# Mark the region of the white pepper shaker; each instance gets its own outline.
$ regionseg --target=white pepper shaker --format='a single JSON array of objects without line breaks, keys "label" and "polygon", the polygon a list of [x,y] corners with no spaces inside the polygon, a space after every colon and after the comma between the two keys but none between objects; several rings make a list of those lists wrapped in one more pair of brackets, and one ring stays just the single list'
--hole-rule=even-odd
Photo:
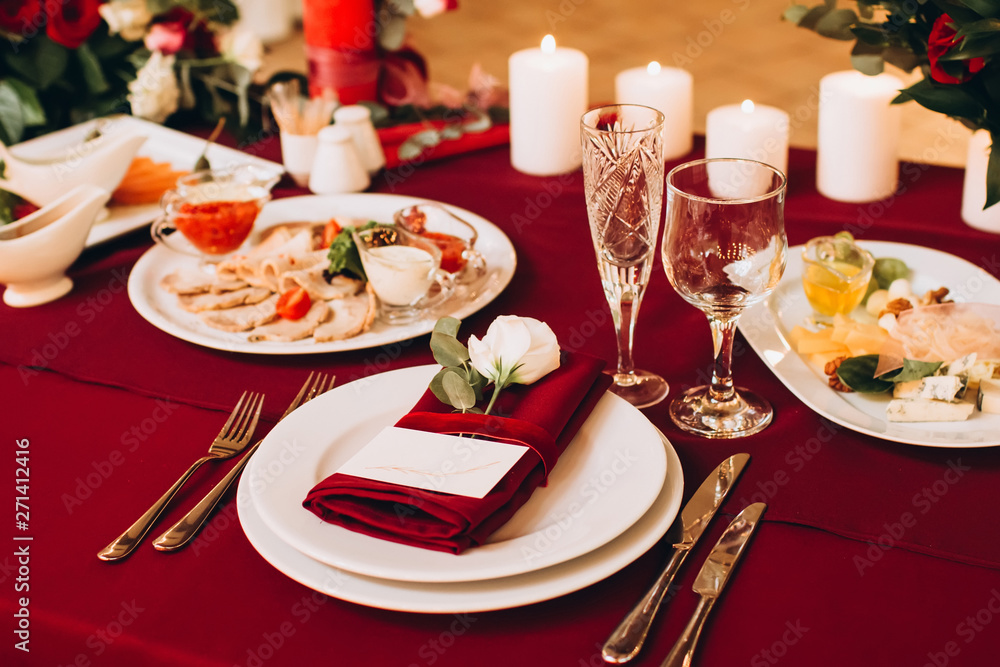
[{"label": "white pepper shaker", "polygon": [[363,191],[370,185],[370,178],[361,161],[349,130],[340,125],[331,125],[322,128],[317,135],[319,140],[309,180],[309,189],[316,194],[331,194]]},{"label": "white pepper shaker", "polygon": [[369,174],[374,174],[386,165],[386,161],[384,153],[371,119],[370,109],[361,105],[348,105],[337,108],[333,113],[334,123],[343,126],[350,131],[362,163]]}]

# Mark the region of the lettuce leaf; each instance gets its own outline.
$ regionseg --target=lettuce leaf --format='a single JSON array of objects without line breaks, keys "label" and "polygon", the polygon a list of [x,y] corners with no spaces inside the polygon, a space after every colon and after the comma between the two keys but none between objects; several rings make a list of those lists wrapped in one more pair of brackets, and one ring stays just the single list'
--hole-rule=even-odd
[{"label": "lettuce leaf", "polygon": [[328,254],[330,261],[328,272],[333,275],[340,274],[346,274],[352,277],[367,281],[367,276],[364,270],[359,253],[352,235],[353,231],[361,231],[380,224],[374,221],[370,221],[361,227],[344,227],[331,244]]}]

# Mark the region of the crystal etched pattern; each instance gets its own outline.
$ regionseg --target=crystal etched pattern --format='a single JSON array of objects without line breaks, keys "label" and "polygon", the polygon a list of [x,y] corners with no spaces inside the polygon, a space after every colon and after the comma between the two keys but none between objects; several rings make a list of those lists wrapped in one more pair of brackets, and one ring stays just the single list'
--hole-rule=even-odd
[{"label": "crystal etched pattern", "polygon": [[592,110],[584,115],[581,126],[584,184],[591,235],[606,297],[609,303],[618,341],[618,364],[612,391],[639,407],[655,404],[664,398],[668,390],[667,383],[658,375],[634,369],[632,358],[633,334],[640,303],[651,273],[662,208],[664,181],[662,153],[662,114],[653,109],[635,105],[616,105]]}]

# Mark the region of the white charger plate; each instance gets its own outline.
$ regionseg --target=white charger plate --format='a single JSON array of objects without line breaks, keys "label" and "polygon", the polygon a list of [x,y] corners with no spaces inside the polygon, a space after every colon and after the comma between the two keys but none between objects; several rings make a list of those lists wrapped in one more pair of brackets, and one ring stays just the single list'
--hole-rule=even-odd
[{"label": "white charger plate", "polygon": [[268,434],[244,473],[255,508],[268,528],[284,542],[319,562],[369,577],[427,583],[471,581],[518,575],[577,558],[613,540],[645,514],[662,490],[668,468],[660,434],[639,411],[615,395],[606,392],[550,474],[548,485],[537,489],[527,503],[483,545],[457,555],[385,541],[324,522],[301,505],[309,490],[328,476],[387,425],[391,425],[412,408],[440,367],[429,365],[391,371],[341,386],[307,403],[283,420]]},{"label": "white charger plate", "polygon": [[[476,247],[486,261],[486,275],[470,285],[459,285],[452,297],[410,324],[390,325],[377,320],[367,332],[345,340],[317,343],[312,338],[291,342],[262,341],[248,342],[248,334],[222,331],[204,324],[197,314],[187,312],[178,305],[176,296],[158,286],[162,278],[178,269],[199,267],[200,259],[156,245],[142,256],[131,271],[128,282],[128,294],[137,312],[152,325],[173,336],[206,347],[228,351],[271,355],[312,354],[371,348],[410,339],[431,332],[438,318],[447,314],[461,319],[476,312],[497,297],[510,282],[516,268],[516,254],[510,240],[498,227],[472,212],[441,204],[471,224],[479,234]],[[391,223],[393,213],[405,207],[429,200],[388,194],[345,194],[335,195],[290,197],[272,201],[264,206],[256,224],[258,231],[283,223],[302,221],[325,222],[332,218],[367,218]]]},{"label": "white charger plate", "polygon": [[[147,156],[158,162],[169,162],[175,170],[192,170],[196,161],[206,148],[206,140],[139,118],[127,115],[116,115],[92,120],[20,143],[10,148],[16,156],[30,158],[43,158],[61,155],[66,148],[80,145],[99,123],[113,124],[116,131],[145,135],[147,139],[137,152],[137,156]],[[107,208],[107,215],[99,218],[90,231],[85,246],[90,247],[148,225],[156,218],[160,210],[159,203],[125,206],[113,202]],[[206,157],[214,168],[246,163],[261,165],[282,173],[283,165],[214,143],[207,148]]]},{"label": "white charger plate", "polygon": [[[975,412],[967,421],[902,423],[888,422],[884,414],[891,396],[836,392],[829,388],[823,371],[796,353],[789,341],[789,333],[794,326],[804,324],[813,311],[802,289],[801,245],[789,249],[787,266],[780,284],[768,298],[746,311],[739,322],[739,328],[756,353],[784,384],[811,409],[830,420],[852,430],[895,442],[943,448],[1000,446],[1000,415]],[[949,297],[958,302],[1000,304],[1000,282],[982,268],[953,255],[928,248],[900,243],[868,241],[858,243],[877,257],[893,257],[903,260],[911,270],[912,292],[919,294],[944,286],[950,289]]]},{"label": "white charger plate", "polygon": [[667,471],[665,481],[653,505],[638,521],[609,543],[577,558],[543,569],[499,579],[445,583],[422,583],[373,578],[332,567],[308,557],[283,541],[263,521],[253,502],[250,480],[245,474],[239,484],[237,494],[238,513],[242,527],[250,543],[266,561],[288,577],[314,590],[336,598],[376,608],[419,613],[474,613],[510,608],[548,600],[582,589],[613,574],[637,559],[658,542],[673,522],[680,508],[683,490],[683,476],[680,462],[669,441],[660,434],[665,451]]}]

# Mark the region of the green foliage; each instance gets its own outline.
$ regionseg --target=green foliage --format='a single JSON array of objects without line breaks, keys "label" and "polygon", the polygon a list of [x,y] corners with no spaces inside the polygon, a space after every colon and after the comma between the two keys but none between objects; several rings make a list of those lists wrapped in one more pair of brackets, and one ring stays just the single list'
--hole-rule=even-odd
[{"label": "green foliage", "polygon": [[[894,103],[912,101],[931,110],[958,119],[969,128],[989,130],[995,142],[1000,136],[1000,2],[987,0],[856,0],[857,11],[837,7],[835,0],[827,0],[816,6],[793,5],[784,11],[782,19],[830,38],[856,42],[849,57],[853,67],[867,75],[882,73],[886,62],[908,73],[919,67],[925,78],[900,92]],[[962,80],[957,83],[941,83],[931,78],[928,54],[928,42],[934,22],[947,13],[959,43],[937,61],[940,68],[952,76]],[[1000,201],[1000,151],[991,152],[987,173],[986,208]],[[969,78],[967,61],[973,58],[984,58],[985,67]]]},{"label": "green foliage", "polygon": [[461,322],[454,317],[443,317],[436,323],[431,335],[430,346],[435,359],[443,367],[432,380],[429,387],[438,399],[462,412],[483,412],[476,407],[476,403],[481,400],[487,381],[472,365],[467,347],[456,338]]},{"label": "green foliage", "polygon": [[889,381],[878,378],[874,376],[878,363],[878,355],[870,354],[845,359],[837,369],[837,376],[843,384],[858,393],[884,393],[892,390],[893,383]]},{"label": "green foliage", "polygon": [[926,362],[904,359],[902,367],[878,376],[874,375],[878,366],[879,354],[868,354],[849,358],[844,360],[837,369],[838,378],[846,386],[859,393],[883,393],[891,391],[895,383],[912,381],[932,375],[941,366],[941,362]]},{"label": "green foliage", "polygon": [[363,280],[367,280],[360,256],[352,235],[353,231],[361,231],[380,224],[372,220],[360,227],[345,227],[332,242],[328,254],[330,264],[328,271],[332,274],[346,273],[353,277]]}]

